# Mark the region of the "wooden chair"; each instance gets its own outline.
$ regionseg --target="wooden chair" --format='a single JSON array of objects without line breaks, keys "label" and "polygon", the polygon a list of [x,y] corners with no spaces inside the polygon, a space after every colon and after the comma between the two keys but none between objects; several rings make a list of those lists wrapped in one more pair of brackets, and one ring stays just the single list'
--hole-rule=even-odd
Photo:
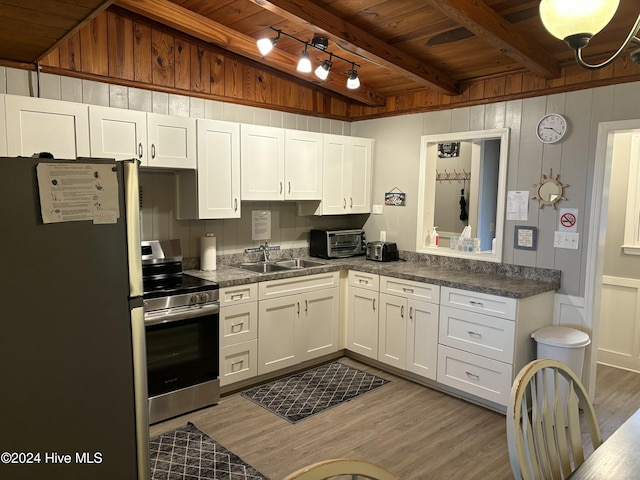
[{"label": "wooden chair", "polygon": [[564,479],[584,461],[585,453],[579,407],[583,410],[583,424],[587,425],[593,450],[602,444],[602,438],[593,407],[586,391],[580,380],[570,368],[557,360],[539,359],[531,362],[522,369],[514,380],[509,399],[507,414],[507,437],[511,466],[516,479],[532,480]]},{"label": "wooden chair", "polygon": [[351,459],[331,459],[309,465],[298,470],[286,476],[284,480],[325,480],[336,477],[347,476],[351,476],[352,480],[360,479],[383,480],[399,480],[397,477],[378,465],[366,461]]}]

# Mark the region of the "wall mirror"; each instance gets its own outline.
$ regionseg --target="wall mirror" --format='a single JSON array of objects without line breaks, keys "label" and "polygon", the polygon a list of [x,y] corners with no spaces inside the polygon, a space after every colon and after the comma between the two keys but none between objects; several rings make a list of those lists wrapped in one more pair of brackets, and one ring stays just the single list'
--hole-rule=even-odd
[{"label": "wall mirror", "polygon": [[564,188],[570,186],[567,184],[563,184],[558,180],[559,174],[554,177],[551,169],[549,177],[543,174],[540,182],[533,185],[535,189],[535,194],[530,198],[537,199],[539,203],[539,209],[546,205],[549,205],[556,209],[556,203],[560,200],[568,200],[564,195]]},{"label": "wall mirror", "polygon": [[[502,244],[503,240],[509,129],[497,129],[422,136],[421,143],[416,252],[476,259],[497,262],[502,261]],[[471,237],[475,239],[475,251],[467,251],[458,244],[452,248],[452,239],[459,236],[467,225],[471,227]],[[439,247],[430,246],[430,235],[434,226],[439,228]],[[455,156],[444,156],[441,152],[456,150]],[[453,149],[448,145],[460,143]]]}]

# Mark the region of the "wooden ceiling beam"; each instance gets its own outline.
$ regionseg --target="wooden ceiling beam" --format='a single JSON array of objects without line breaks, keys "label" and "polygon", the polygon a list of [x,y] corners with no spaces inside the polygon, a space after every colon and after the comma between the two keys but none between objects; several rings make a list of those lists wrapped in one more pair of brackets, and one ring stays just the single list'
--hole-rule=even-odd
[{"label": "wooden ceiling beam", "polygon": [[354,52],[361,56],[415,81],[419,85],[447,95],[457,95],[460,91],[455,81],[446,74],[429,65],[422,62],[361,29],[347,22],[310,0],[251,0],[256,4],[293,22],[311,27],[314,31],[325,36],[336,43],[347,46],[352,47]]},{"label": "wooden ceiling beam", "polygon": [[370,106],[381,106],[385,104],[385,97],[361,84],[360,88],[353,90],[347,88],[344,79],[330,76],[326,81],[317,80],[308,74],[301,73],[296,70],[298,57],[282,51],[276,48],[265,57],[260,55],[254,38],[240,33],[226,26],[190,11],[167,0],[118,0],[116,5],[179,31],[215,45],[226,50],[258,62],[282,72],[354,100]]},{"label": "wooden ceiling beam", "polygon": [[448,16],[489,44],[499,49],[506,55],[512,58],[533,73],[544,78],[558,78],[562,74],[558,62],[531,39],[523,37],[517,28],[512,25],[481,0],[429,0],[433,5],[441,10]]}]

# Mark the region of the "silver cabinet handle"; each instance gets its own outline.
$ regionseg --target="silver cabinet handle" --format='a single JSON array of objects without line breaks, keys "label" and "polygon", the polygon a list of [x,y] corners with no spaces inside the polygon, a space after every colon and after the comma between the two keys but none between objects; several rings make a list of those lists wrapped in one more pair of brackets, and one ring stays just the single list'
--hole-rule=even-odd
[{"label": "silver cabinet handle", "polygon": [[482,333],[469,330],[466,332],[471,336],[475,337],[480,338],[482,337]]},{"label": "silver cabinet handle", "polygon": [[353,208],[353,200],[351,196],[350,199],[350,208]]},{"label": "silver cabinet handle", "polygon": [[346,198],[343,198],[343,209],[346,209]]},{"label": "silver cabinet handle", "polygon": [[297,302],[297,313],[299,317],[300,311],[300,302]]},{"label": "silver cabinet handle", "polygon": [[283,192],[283,182],[281,182],[283,181],[279,182],[280,192],[281,195]]},{"label": "silver cabinet handle", "polygon": [[292,182],[288,181],[288,192],[290,195],[291,191],[291,183]]},{"label": "silver cabinet handle", "polygon": [[474,306],[484,307],[483,306],[483,302],[476,301],[470,300],[469,299],[469,303]]},{"label": "silver cabinet handle", "polygon": [[359,279],[359,283],[362,284],[367,284],[367,285],[369,284],[368,280],[364,279]]},{"label": "silver cabinet handle", "polygon": [[238,330],[235,329],[239,328],[241,330],[244,324],[244,322],[240,322],[240,323],[233,324],[231,327],[231,332],[234,333],[238,331]]},{"label": "silver cabinet handle", "polygon": [[414,292],[415,291],[411,288],[403,287],[403,292],[413,294]]},{"label": "silver cabinet handle", "polygon": [[308,300],[305,299],[305,313],[308,312]]},{"label": "silver cabinet handle", "polygon": [[244,360],[238,360],[240,361],[236,361],[231,364],[231,369],[232,371],[236,371],[236,368],[239,364],[240,368],[241,368],[244,362]]},{"label": "silver cabinet handle", "polygon": [[230,296],[230,300],[235,301],[235,300],[239,300],[243,298],[243,294],[241,293],[237,294],[233,294]]},{"label": "silver cabinet handle", "polygon": [[410,307],[409,310],[409,317],[412,321],[413,319],[413,307]]},{"label": "silver cabinet handle", "polygon": [[376,298],[372,299],[373,305],[373,309],[375,312],[376,308],[375,303],[375,299]]},{"label": "silver cabinet handle", "polygon": [[238,199],[236,198],[234,198],[234,211],[237,211],[238,209]]},{"label": "silver cabinet handle", "polygon": [[143,157],[143,147],[141,141],[138,146],[138,155],[140,159]]},{"label": "silver cabinet handle", "polygon": [[467,371],[465,371],[465,374],[469,377],[475,380],[479,380],[480,375]]},{"label": "silver cabinet handle", "polygon": [[405,305],[401,306],[401,318],[404,318],[404,306]]},{"label": "silver cabinet handle", "polygon": [[151,155],[152,159],[155,159],[156,155],[156,149],[155,144],[152,144],[151,149]]}]

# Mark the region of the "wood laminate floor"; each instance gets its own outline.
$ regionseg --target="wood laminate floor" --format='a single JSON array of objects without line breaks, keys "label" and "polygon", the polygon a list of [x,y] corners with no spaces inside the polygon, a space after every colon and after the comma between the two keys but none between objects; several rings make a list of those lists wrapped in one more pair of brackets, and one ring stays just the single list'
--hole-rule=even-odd
[{"label": "wood laminate floor", "polygon": [[[348,358],[342,358],[342,362],[393,381],[388,384],[351,401],[296,423],[292,424],[237,394],[222,398],[218,405],[151,426],[152,437],[190,421],[217,441],[273,480],[280,480],[287,474],[310,463],[330,458],[351,457],[372,461],[388,469],[404,480],[442,480],[446,479],[485,480],[512,479],[506,441],[505,416],[414,383]],[[640,374],[600,365],[597,370],[595,408],[604,439],[609,437],[640,405]]]}]

